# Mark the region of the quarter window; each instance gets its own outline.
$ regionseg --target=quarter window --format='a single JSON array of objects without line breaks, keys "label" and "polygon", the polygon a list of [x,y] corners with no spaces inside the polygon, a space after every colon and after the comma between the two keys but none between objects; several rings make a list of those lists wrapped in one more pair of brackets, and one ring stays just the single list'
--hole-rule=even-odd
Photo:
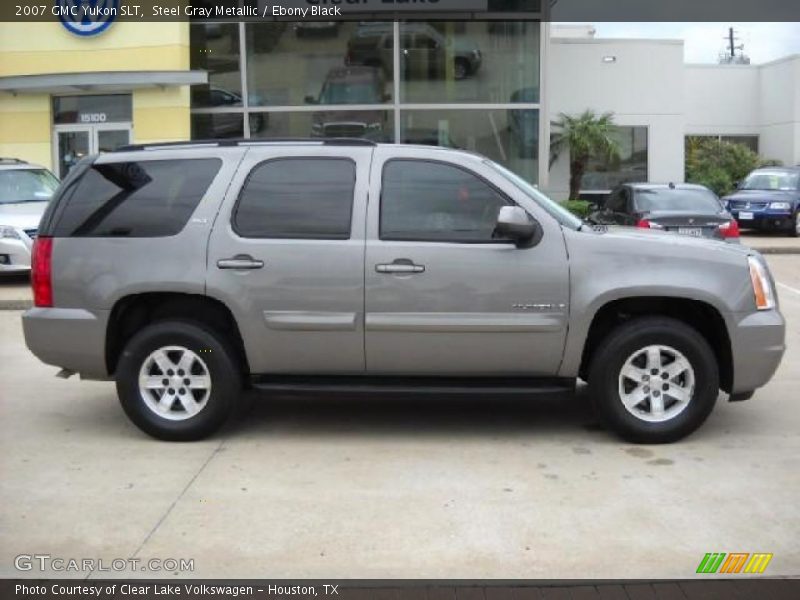
[{"label": "quarter window", "polygon": [[251,238],[349,239],[351,230],[352,210],[356,177],[355,163],[348,159],[319,159],[308,158],[272,160],[255,167],[243,189],[233,219],[234,228],[240,236]]},{"label": "quarter window", "polygon": [[94,164],[85,173],[70,197],[54,231],[55,237],[166,237],[176,235],[184,228],[222,166],[220,159],[185,159]]},{"label": "quarter window", "polygon": [[401,241],[424,241],[470,243],[488,243],[493,241],[493,234],[501,207],[511,204],[502,194],[473,174],[461,168],[440,163],[410,160],[395,160],[387,163],[384,169],[381,205],[381,239]]}]

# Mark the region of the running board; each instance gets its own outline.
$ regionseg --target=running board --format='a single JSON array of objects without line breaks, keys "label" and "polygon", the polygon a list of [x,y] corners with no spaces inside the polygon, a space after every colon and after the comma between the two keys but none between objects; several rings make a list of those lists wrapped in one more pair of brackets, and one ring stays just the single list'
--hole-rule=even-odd
[{"label": "running board", "polygon": [[510,395],[555,394],[575,391],[575,380],[567,378],[450,378],[416,377],[317,377],[272,376],[270,377],[254,377],[251,381],[253,388],[266,392],[286,394],[357,394],[372,393],[395,394]]}]

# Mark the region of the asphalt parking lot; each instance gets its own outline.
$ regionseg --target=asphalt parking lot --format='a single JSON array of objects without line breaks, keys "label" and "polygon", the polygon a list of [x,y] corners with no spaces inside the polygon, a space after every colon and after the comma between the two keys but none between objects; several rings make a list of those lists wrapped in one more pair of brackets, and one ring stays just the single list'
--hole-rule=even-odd
[{"label": "asphalt parking lot", "polygon": [[[194,559],[195,572],[160,573],[156,576],[324,578],[691,578],[706,552],[773,552],[766,575],[800,577],[800,256],[769,257],[789,326],[788,351],[777,377],[750,402],[729,405],[723,397],[705,427],[684,442],[668,446],[647,447],[624,444],[600,428],[591,414],[585,389],[574,395],[526,398],[304,399],[257,398],[243,418],[212,440],[188,445],[160,443],[143,436],[122,414],[112,384],[55,379],[55,369],[41,364],[23,347],[19,310],[0,310],[0,577],[41,577],[40,571],[16,572],[13,557],[24,553],[66,558]],[[86,573],[47,573],[85,578]],[[124,574],[153,577],[153,572]]]}]

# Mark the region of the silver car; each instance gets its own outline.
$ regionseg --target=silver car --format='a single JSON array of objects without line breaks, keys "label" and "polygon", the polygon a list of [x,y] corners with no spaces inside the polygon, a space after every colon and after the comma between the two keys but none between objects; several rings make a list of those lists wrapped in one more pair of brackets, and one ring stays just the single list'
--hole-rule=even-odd
[{"label": "silver car", "polygon": [[0,159],[0,274],[26,272],[30,270],[32,243],[36,236],[39,223],[47,205],[58,185],[58,180],[48,169],[16,159]]},{"label": "silver car", "polygon": [[785,322],[779,311],[774,282],[761,255],[745,247],[662,231],[588,226],[513,173],[477,154],[443,148],[376,144],[362,140],[228,142],[138,147],[85,159],[70,172],[44,216],[35,246],[32,282],[36,307],[22,316],[27,346],[44,362],[89,379],[114,379],[124,412],[144,431],[163,440],[195,440],[214,433],[232,414],[244,386],[276,392],[479,392],[487,395],[571,389],[579,378],[587,381],[596,407],[609,426],[626,439],[646,443],[672,442],[690,434],[707,419],[722,389],[730,400],[747,400],[773,376],[785,351]]}]

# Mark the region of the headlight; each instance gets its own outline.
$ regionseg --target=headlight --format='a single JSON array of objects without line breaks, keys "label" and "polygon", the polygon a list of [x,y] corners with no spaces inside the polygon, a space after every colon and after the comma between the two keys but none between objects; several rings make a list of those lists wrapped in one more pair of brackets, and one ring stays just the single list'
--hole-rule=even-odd
[{"label": "headlight", "polygon": [[787,211],[791,209],[791,204],[788,202],[772,202],[769,206],[770,209],[775,210],[787,210]]},{"label": "headlight", "polygon": [[751,280],[757,308],[761,311],[771,310],[776,307],[775,295],[769,275],[766,266],[761,260],[754,256],[748,256]]},{"label": "headlight", "polygon": [[8,226],[4,226],[0,225],[0,238],[13,239],[21,239],[21,238],[15,228]]}]

